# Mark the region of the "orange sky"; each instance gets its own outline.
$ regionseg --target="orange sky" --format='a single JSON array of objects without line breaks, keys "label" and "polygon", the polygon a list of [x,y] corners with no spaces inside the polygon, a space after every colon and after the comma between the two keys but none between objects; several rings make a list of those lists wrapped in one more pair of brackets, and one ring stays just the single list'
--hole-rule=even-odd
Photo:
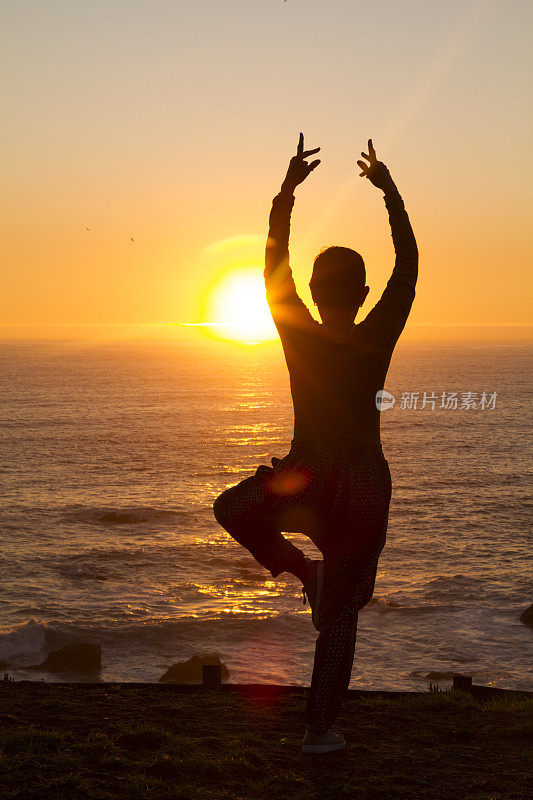
[{"label": "orange sky", "polygon": [[357,176],[355,161],[370,135],[403,194],[419,244],[421,277],[406,336],[447,338],[479,325],[473,336],[524,337],[532,315],[531,167],[530,38],[533,8],[529,2],[376,0],[373,4],[344,0],[175,0],[93,0],[89,3],[15,0],[3,4],[2,43],[8,115],[0,133],[3,154],[1,338],[102,335],[102,331],[153,336],[176,334],[160,323],[200,322],[207,289],[219,271],[246,263],[261,265],[269,209],[302,129],[308,147],[321,146],[322,164],[297,191],[291,238],[291,261],[302,297],[310,302],[308,283],[313,256],[325,245],[342,244],[359,250],[365,259],[370,290],[367,309],[378,299],[394,263],[382,194]]}]

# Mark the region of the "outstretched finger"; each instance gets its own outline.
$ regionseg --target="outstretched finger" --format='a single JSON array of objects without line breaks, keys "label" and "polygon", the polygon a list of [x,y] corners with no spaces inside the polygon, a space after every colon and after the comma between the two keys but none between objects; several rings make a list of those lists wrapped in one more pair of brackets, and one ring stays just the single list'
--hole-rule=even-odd
[{"label": "outstretched finger", "polygon": [[299,140],[297,150],[297,155],[301,158],[303,154],[304,140],[303,133],[300,132],[299,136]]},{"label": "outstretched finger", "polygon": [[362,171],[359,176],[366,176],[368,173],[369,169],[369,165],[366,164],[362,161],[358,160],[357,164],[360,168]]},{"label": "outstretched finger", "polygon": [[309,170],[312,171],[322,162],[318,159],[314,161],[309,165]]},{"label": "outstretched finger", "polygon": [[368,148],[369,152],[370,160],[375,161],[377,160],[376,153],[371,139],[369,139],[368,142]]},{"label": "outstretched finger", "polygon": [[319,152],[321,148],[319,147],[317,147],[317,148],[305,151],[302,153],[302,157],[305,158],[306,158],[315,153]]}]

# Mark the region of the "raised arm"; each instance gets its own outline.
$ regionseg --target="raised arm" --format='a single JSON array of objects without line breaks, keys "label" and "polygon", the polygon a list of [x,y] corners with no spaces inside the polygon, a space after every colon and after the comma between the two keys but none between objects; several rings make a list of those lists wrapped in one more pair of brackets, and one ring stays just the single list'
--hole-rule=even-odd
[{"label": "raised arm", "polygon": [[288,246],[290,230],[290,218],[295,199],[294,194],[296,186],[303,182],[311,172],[320,163],[318,159],[309,164],[304,160],[309,156],[319,151],[320,147],[305,152],[303,135],[301,132],[296,155],[291,159],[287,173],[278,195],[274,198],[269,218],[269,229],[265,252],[265,267],[264,274],[267,299],[274,321],[279,328],[279,323],[286,323],[290,326],[300,327],[306,322],[315,322],[307,308],[297,294],[289,262],[289,253]]},{"label": "raised arm", "polygon": [[384,192],[384,199],[388,212],[396,258],[394,269],[380,300],[367,316],[363,324],[392,349],[395,345],[406,323],[414,298],[418,272],[418,250],[414,234],[402,199],[387,167],[377,159],[371,140],[368,143],[369,152],[361,154],[369,163],[358,161],[361,171],[360,176],[368,178],[375,186]]}]

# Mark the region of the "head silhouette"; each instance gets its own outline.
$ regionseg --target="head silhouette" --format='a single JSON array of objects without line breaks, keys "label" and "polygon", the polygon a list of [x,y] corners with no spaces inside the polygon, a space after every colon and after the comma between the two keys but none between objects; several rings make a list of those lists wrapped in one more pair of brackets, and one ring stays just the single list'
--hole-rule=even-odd
[{"label": "head silhouette", "polygon": [[309,284],[313,300],[317,306],[321,317],[324,323],[342,327],[353,322],[358,310],[364,301],[370,288],[365,285],[366,279],[365,265],[361,256],[352,249],[340,246],[332,246],[322,251],[316,258],[314,262],[312,276]]}]

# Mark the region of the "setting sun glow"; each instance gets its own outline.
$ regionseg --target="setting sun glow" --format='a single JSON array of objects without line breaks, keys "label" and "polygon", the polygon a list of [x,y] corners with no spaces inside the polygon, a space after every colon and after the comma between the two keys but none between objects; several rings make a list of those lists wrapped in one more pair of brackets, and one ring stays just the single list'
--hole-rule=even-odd
[{"label": "setting sun glow", "polygon": [[257,266],[230,269],[215,285],[211,291],[207,306],[207,319],[214,321],[205,329],[217,337],[247,344],[254,344],[275,339],[277,335],[266,300],[262,267]]}]

